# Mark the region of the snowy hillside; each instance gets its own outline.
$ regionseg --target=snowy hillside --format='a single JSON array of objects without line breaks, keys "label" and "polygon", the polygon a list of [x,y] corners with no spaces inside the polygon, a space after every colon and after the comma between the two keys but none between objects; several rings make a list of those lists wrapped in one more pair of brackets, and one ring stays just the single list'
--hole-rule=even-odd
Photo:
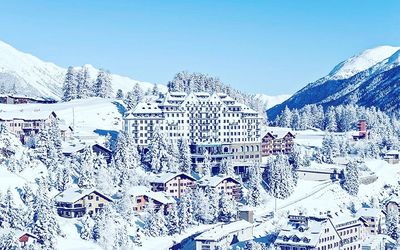
[{"label": "snowy hillside", "polygon": [[[9,45],[1,41],[0,42],[0,85],[4,85],[6,92],[10,91],[15,84],[17,94],[52,97],[58,99],[61,97],[61,91],[66,71],[66,69],[49,62],[45,62],[36,57],[26,53],[21,52]],[[135,84],[139,83],[143,89],[147,89],[153,87],[153,84],[146,82],[137,81],[130,78],[118,75],[112,74],[112,86],[115,93],[119,89],[121,89],[125,92],[130,91]],[[90,71],[90,75],[93,81],[96,78],[98,70],[90,65],[85,65]],[[166,90],[165,86],[159,84],[159,89],[162,91]]]},{"label": "snowy hillside", "polygon": [[383,46],[367,50],[356,56],[352,57],[336,66],[328,75],[316,81],[309,84],[283,103],[268,110],[269,117],[273,118],[277,116],[286,106],[290,108],[301,108],[308,104],[319,104],[325,107],[351,103],[368,107],[375,106],[386,111],[394,111],[400,108],[399,100],[400,54],[400,47]]},{"label": "snowy hillside", "polygon": [[333,70],[329,73],[328,78],[333,79],[345,79],[350,77],[373,66],[379,62],[389,57],[394,53],[400,49],[400,47],[386,46],[381,46],[366,50],[361,53],[346,60],[335,66]]}]

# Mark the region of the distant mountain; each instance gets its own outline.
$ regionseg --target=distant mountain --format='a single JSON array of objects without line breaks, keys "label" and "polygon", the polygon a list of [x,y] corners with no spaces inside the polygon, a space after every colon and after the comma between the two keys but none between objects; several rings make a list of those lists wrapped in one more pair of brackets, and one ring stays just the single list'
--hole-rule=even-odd
[{"label": "distant mountain", "polygon": [[345,104],[351,103],[363,106],[375,106],[383,110],[388,111],[399,110],[400,93],[400,47],[384,46],[379,47],[367,50],[340,63],[326,76],[308,85],[296,93],[290,98],[282,103],[275,106],[268,110],[268,116],[272,118],[276,117],[287,106],[290,108],[301,108],[308,104],[316,104],[326,106]]},{"label": "distant mountain", "polygon": [[[21,52],[9,45],[1,41],[0,42],[0,85],[4,85],[7,91],[13,88],[14,84],[18,94],[23,94],[33,96],[44,96],[59,99],[62,94],[62,87],[66,71],[67,70],[52,63],[42,61],[38,58],[26,53]],[[153,87],[153,84],[146,82],[137,81],[127,77],[112,74],[112,84],[114,92],[121,88],[124,92],[131,90],[136,83],[140,84],[142,88],[147,89]],[[84,66],[88,68],[92,79],[96,78],[98,70],[89,64]],[[159,85],[160,90],[166,90],[166,86],[162,85]]]},{"label": "distant mountain", "polygon": [[290,98],[291,95],[283,95],[271,96],[263,94],[256,94],[256,96],[255,97],[259,99],[266,105],[263,106],[267,109],[271,108],[283,102],[289,98]]}]

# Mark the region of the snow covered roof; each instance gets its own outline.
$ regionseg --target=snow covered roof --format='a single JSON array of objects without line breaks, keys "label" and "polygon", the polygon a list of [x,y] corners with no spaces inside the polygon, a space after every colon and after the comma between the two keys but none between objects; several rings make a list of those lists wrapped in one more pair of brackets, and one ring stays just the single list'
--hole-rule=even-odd
[{"label": "snow covered roof", "polygon": [[62,153],[65,154],[70,154],[78,152],[82,150],[86,147],[89,146],[83,143],[73,144],[67,142],[63,142],[62,145]]},{"label": "snow covered roof", "polygon": [[23,110],[19,111],[1,112],[0,113],[0,120],[8,120],[6,121],[19,119],[24,120],[45,120],[49,118],[52,114],[56,118],[56,114],[52,111],[38,111],[32,110],[34,111],[28,111]]},{"label": "snow covered roof", "polygon": [[53,198],[57,202],[73,203],[86,196],[94,192],[101,196],[109,201],[112,201],[112,199],[98,191],[94,188],[87,189],[83,189],[76,187],[72,187],[60,193]]},{"label": "snow covered roof", "polygon": [[157,113],[162,113],[162,110],[159,108],[157,103],[139,103],[133,110],[131,113],[140,114]]},{"label": "snow covered roof", "polygon": [[0,235],[4,235],[10,232],[12,232],[16,235],[15,236],[19,238],[24,235],[27,235],[34,238],[39,239],[39,237],[35,234],[32,233],[27,230],[21,230],[13,228],[0,228]]},{"label": "snow covered roof", "polygon": [[168,93],[172,96],[178,97],[177,96],[185,97],[186,96],[186,92],[183,92],[173,91]]},{"label": "snow covered roof", "polygon": [[195,92],[193,93],[197,96],[195,97],[208,97],[211,95],[207,92]]},{"label": "snow covered roof", "polygon": [[396,150],[387,150],[389,151],[385,152],[385,155],[399,155],[400,153],[400,151]]},{"label": "snow covered roof", "polygon": [[225,180],[229,180],[228,179],[236,183],[236,184],[240,184],[237,180],[230,176],[221,176],[218,175],[210,177],[205,177],[201,178],[198,182],[200,186],[206,186],[215,187],[219,184]]},{"label": "snow covered roof", "polygon": [[357,212],[355,216],[359,218],[362,217],[375,217],[375,218],[380,216],[380,215],[384,213],[384,211],[382,209],[378,208],[360,208]]},{"label": "snow covered roof", "polygon": [[151,191],[148,187],[144,186],[134,186],[130,188],[128,192],[130,195],[135,197],[140,196],[146,196],[163,204],[167,204],[176,203],[175,199],[171,197],[167,196],[168,195],[164,192],[157,192]]},{"label": "snow covered roof", "polygon": [[155,176],[150,182],[153,183],[165,183],[178,176],[183,175],[195,181],[195,178],[192,176],[188,174],[183,172],[178,172],[180,173],[162,173]]},{"label": "snow covered roof", "polygon": [[220,225],[213,228],[201,234],[195,238],[196,242],[198,240],[204,240],[217,241],[222,238],[232,233],[253,227],[253,224],[248,222],[244,220],[239,220],[241,221],[238,221],[227,224]]},{"label": "snow covered roof", "polygon": [[273,131],[269,131],[264,134],[264,136],[268,135],[268,134],[274,137],[275,138],[279,139],[284,137],[285,136],[289,133],[294,137],[295,137],[295,133],[293,131],[289,130],[284,130],[278,129],[280,130]]},{"label": "snow covered roof", "polygon": [[307,218],[307,225],[300,225],[296,223],[291,223],[289,222],[287,226],[281,230],[274,244],[295,244],[298,246],[309,246],[314,247],[318,244],[320,236],[323,230],[327,225],[327,223],[331,223],[328,218],[321,219],[311,218]]},{"label": "snow covered roof", "polygon": [[336,215],[331,218],[332,223],[334,224],[336,228],[339,228],[343,226],[347,226],[349,222],[353,223],[357,223],[357,222],[361,223],[360,219],[361,218],[350,215],[341,214],[337,215]]}]

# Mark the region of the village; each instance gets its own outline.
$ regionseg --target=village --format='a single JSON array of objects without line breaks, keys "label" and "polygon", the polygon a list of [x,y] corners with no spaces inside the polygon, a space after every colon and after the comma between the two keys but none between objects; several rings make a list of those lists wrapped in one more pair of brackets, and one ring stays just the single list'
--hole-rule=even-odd
[{"label": "village", "polygon": [[[140,185],[130,185],[122,192],[112,193],[94,185],[85,188],[75,183],[55,194],[52,200],[58,216],[67,219],[77,219],[88,216],[93,218],[111,204],[116,204],[128,197],[131,212],[141,218],[151,210],[154,217],[161,215],[166,218],[178,210],[178,204],[194,191],[213,195],[220,203],[222,198],[234,201],[234,213],[228,219],[220,221],[178,242],[172,242],[164,249],[191,249],[202,250],[225,249],[248,249],[253,244],[261,244],[283,250],[325,249],[396,249],[397,243],[388,232],[386,223],[389,213],[400,211],[400,198],[394,195],[388,195],[374,204],[360,207],[351,212],[329,206],[307,211],[289,208],[300,201],[288,202],[286,206],[277,207],[276,198],[270,197],[267,208],[260,202],[249,202],[252,177],[255,168],[262,173],[268,170],[272,160],[282,155],[289,157],[296,153],[309,158],[319,146],[313,145],[316,141],[320,144],[326,134],[322,131],[311,130],[306,133],[288,128],[266,126],[258,112],[222,93],[193,92],[188,94],[181,92],[167,92],[149,102],[140,102],[131,110],[126,112],[118,125],[137,148],[139,155],[147,155],[156,146],[155,152],[162,152],[162,144],[155,146],[153,138],[165,133],[173,148],[175,143],[182,152],[182,138],[186,138],[190,164],[187,170],[169,165],[166,169],[162,162],[151,166],[143,173],[147,180]],[[34,109],[24,109],[0,112],[0,123],[26,147],[34,147],[37,136],[56,122],[58,127],[63,157],[72,161],[78,154],[85,154],[88,150],[104,159],[106,165],[114,164],[117,152],[105,138],[110,135],[83,132],[76,124],[66,122],[54,111],[38,106]],[[352,155],[345,157],[338,153],[332,156],[332,164],[326,165],[313,163],[303,164],[295,169],[299,182],[325,186],[314,193],[325,192],[326,187],[342,183],[346,175],[346,167],[352,159]],[[355,144],[369,140],[368,122],[364,119],[353,121],[358,127],[349,133],[336,135],[341,138],[345,137],[346,143]],[[42,99],[14,96],[9,95],[1,102],[11,106],[24,103],[47,105],[54,105],[53,101],[44,104]],[[15,231],[22,248],[36,243],[40,238],[28,229]],[[389,149],[378,154],[381,161],[391,165],[399,166],[399,151]],[[270,233],[260,232],[260,228],[278,219],[281,223]],[[137,246],[146,248],[141,227],[131,234],[141,238]],[[263,176],[259,185],[268,189],[267,179]],[[382,178],[370,173],[364,180]]]}]

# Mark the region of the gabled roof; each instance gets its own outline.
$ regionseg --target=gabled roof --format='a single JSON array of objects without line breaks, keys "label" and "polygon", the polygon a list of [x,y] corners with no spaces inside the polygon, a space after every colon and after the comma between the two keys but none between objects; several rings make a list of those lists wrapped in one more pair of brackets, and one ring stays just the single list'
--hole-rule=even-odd
[{"label": "gabled roof", "polygon": [[271,137],[275,138],[276,139],[284,138],[285,136],[289,134],[290,135],[293,137],[295,137],[295,134],[291,131],[287,131],[277,130],[279,131],[274,131],[268,132],[262,137],[264,137],[268,135]]},{"label": "gabled roof", "polygon": [[111,202],[113,201],[111,198],[105,195],[93,188],[89,189],[83,189],[75,187],[72,187],[60,193],[53,198],[57,202],[73,203],[88,195],[92,193],[95,193],[99,195],[105,199]]},{"label": "gabled roof", "polygon": [[386,214],[385,211],[379,208],[360,208],[355,215],[355,216],[359,218],[362,217],[366,218],[367,217],[378,217],[382,214]]},{"label": "gabled roof", "polygon": [[396,150],[389,150],[383,154],[387,155],[400,155],[400,151]]},{"label": "gabled roof", "polygon": [[20,119],[21,120],[45,120],[49,118],[51,116],[57,117],[57,115],[52,111],[28,111],[22,110],[20,111],[14,111],[0,112],[0,120],[6,120],[8,121]]},{"label": "gabled roof", "polygon": [[196,242],[198,240],[204,240],[217,241],[222,238],[232,233],[245,229],[253,227],[253,224],[248,222],[244,220],[240,220],[240,221],[233,222],[228,224],[219,225],[201,234],[195,238]]},{"label": "gabled roof", "polygon": [[176,203],[175,199],[171,197],[170,197],[164,192],[156,192],[149,190],[151,189],[145,186],[134,186],[129,189],[128,193],[132,196],[136,197],[141,196],[146,196],[163,204],[171,204]]},{"label": "gabled roof", "polygon": [[200,186],[206,186],[215,187],[223,181],[225,180],[229,180],[236,183],[236,184],[240,184],[241,183],[232,177],[230,176],[221,176],[217,175],[215,176],[209,177],[205,177],[201,178],[198,182]]},{"label": "gabled roof", "polygon": [[138,103],[131,113],[140,114],[146,114],[151,113],[155,114],[162,113],[162,111],[159,107],[157,103]]},{"label": "gabled roof", "polygon": [[194,177],[188,174],[183,172],[178,172],[180,173],[162,173],[155,176],[150,182],[153,183],[166,183],[172,179],[178,176],[183,175],[188,178],[194,181],[196,180]]},{"label": "gabled roof", "polygon": [[[307,218],[307,225],[303,225],[295,223],[288,223],[288,225],[281,230],[274,244],[283,244],[281,245],[292,244],[298,246],[302,246],[307,247],[305,246],[315,247],[318,243],[322,233],[325,228],[330,224],[331,224],[334,229],[334,226],[332,222],[329,218],[311,218]],[[338,233],[336,232],[338,237],[340,237]]]}]

